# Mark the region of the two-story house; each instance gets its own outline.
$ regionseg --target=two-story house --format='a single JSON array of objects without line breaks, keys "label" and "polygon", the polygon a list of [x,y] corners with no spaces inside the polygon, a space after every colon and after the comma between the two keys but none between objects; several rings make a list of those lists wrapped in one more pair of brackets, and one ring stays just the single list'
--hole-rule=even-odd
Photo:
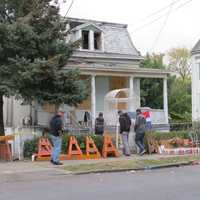
[{"label": "two-story house", "polygon": [[[139,63],[143,58],[133,44],[127,29],[127,25],[123,24],[72,18],[68,18],[69,22],[70,35],[67,40],[75,41],[80,40],[81,42],[80,46],[73,54],[65,68],[79,68],[81,72],[81,78],[84,79],[90,78],[91,81],[90,88],[91,93],[88,99],[83,102],[79,106],[75,108],[64,106],[65,110],[72,116],[74,120],[78,122],[83,121],[84,114],[87,110],[90,114],[92,123],[94,125],[95,118],[100,111],[104,113],[107,125],[115,125],[117,117],[117,110],[134,111],[140,106],[140,78],[159,78],[163,79],[163,110],[155,109],[151,109],[152,121],[155,124],[168,124],[168,111],[167,88],[167,77],[170,73],[168,71],[164,70],[141,68],[139,67]],[[21,125],[23,117],[32,113],[37,119],[38,124],[44,125],[48,123],[53,111],[52,107],[47,105],[42,107],[38,106],[34,108],[34,111],[28,110],[22,114],[17,119],[12,118],[10,110],[14,113],[19,112],[14,110],[15,108],[10,109],[10,106],[14,106],[15,103],[8,102],[8,107],[5,106],[5,113],[7,121],[13,123],[8,125],[14,126]]]}]

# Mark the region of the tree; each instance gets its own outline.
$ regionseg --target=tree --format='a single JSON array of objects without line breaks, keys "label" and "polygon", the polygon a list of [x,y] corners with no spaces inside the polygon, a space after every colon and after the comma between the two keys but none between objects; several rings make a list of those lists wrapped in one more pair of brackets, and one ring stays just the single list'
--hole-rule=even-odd
[{"label": "tree", "polygon": [[168,66],[170,70],[171,70],[179,76],[184,80],[191,76],[191,61],[190,57],[191,57],[190,51],[186,48],[172,48],[168,53],[169,64]]},{"label": "tree", "polygon": [[66,29],[67,21],[60,16],[58,2],[56,1],[52,3],[52,0],[0,0],[0,81],[0,134],[4,134],[3,113],[3,96],[9,97],[13,95],[17,98],[21,98],[30,104],[36,100],[40,103],[47,102],[58,106],[63,103],[75,106],[83,101],[87,96],[86,84],[79,79],[79,70],[71,70],[65,67],[72,52],[72,44],[66,43],[67,30]]},{"label": "tree", "polygon": [[189,78],[184,80],[183,81],[181,77],[177,78],[175,77],[177,76],[171,76],[168,80],[168,94],[169,108],[169,112],[170,116],[174,122],[186,122],[191,121],[191,79]]},{"label": "tree", "polygon": [[[141,88],[141,106],[147,106],[151,108],[163,109],[163,80],[158,78],[142,78],[140,82]],[[145,68],[164,69],[165,69],[165,65],[163,63],[163,54],[153,54],[151,55],[147,54],[145,59],[141,62],[140,67]]]}]

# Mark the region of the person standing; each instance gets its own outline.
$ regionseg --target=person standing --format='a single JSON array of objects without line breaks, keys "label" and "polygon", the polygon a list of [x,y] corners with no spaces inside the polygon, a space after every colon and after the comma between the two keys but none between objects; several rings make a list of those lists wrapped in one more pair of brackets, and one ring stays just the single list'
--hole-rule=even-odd
[{"label": "person standing", "polygon": [[87,111],[85,111],[84,116],[84,123],[85,127],[88,127],[89,125],[90,117],[90,113]]},{"label": "person standing", "polygon": [[139,109],[137,109],[136,112],[136,119],[134,129],[136,134],[135,135],[135,142],[138,147],[139,147],[139,151],[140,155],[143,155],[146,151],[144,145],[145,130],[146,128],[146,122],[145,118],[142,114],[141,110]]},{"label": "person standing", "polygon": [[95,123],[95,134],[98,135],[103,135],[104,131],[104,126],[105,124],[103,116],[103,113],[100,112],[98,117],[96,118]]},{"label": "person standing", "polygon": [[51,137],[53,144],[53,148],[51,158],[51,163],[55,165],[61,165],[63,164],[59,161],[59,157],[61,150],[62,141],[63,127],[63,121],[62,119],[64,115],[64,112],[60,110],[52,117],[52,118],[50,122],[50,131]]},{"label": "person standing", "polygon": [[123,146],[124,150],[123,152],[125,156],[130,156],[130,152],[129,141],[128,142],[129,138],[129,134],[131,125],[131,120],[127,113],[123,113],[122,111],[118,111],[119,118],[120,128],[120,132],[122,139]]}]

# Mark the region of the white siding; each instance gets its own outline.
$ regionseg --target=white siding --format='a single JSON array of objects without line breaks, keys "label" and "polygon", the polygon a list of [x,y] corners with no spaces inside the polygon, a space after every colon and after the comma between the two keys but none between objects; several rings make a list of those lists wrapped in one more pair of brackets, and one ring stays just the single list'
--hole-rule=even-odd
[{"label": "white siding", "polygon": [[193,55],[192,58],[192,117],[193,121],[195,121],[200,120],[200,60],[198,55]]}]

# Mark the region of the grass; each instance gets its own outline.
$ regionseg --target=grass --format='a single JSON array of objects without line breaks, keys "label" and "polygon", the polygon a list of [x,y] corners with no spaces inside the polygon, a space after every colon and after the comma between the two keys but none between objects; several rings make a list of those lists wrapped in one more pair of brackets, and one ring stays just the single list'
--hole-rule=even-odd
[{"label": "grass", "polygon": [[134,169],[136,170],[141,168],[148,167],[158,166],[172,164],[176,164],[189,162],[195,160],[199,160],[200,162],[200,156],[176,156],[174,157],[168,157],[156,159],[143,159],[135,160],[137,159],[119,161],[103,162],[104,161],[101,162],[89,164],[83,164],[75,165],[63,166],[64,170],[67,170],[75,173],[90,172],[106,171],[119,170],[129,170]]}]

